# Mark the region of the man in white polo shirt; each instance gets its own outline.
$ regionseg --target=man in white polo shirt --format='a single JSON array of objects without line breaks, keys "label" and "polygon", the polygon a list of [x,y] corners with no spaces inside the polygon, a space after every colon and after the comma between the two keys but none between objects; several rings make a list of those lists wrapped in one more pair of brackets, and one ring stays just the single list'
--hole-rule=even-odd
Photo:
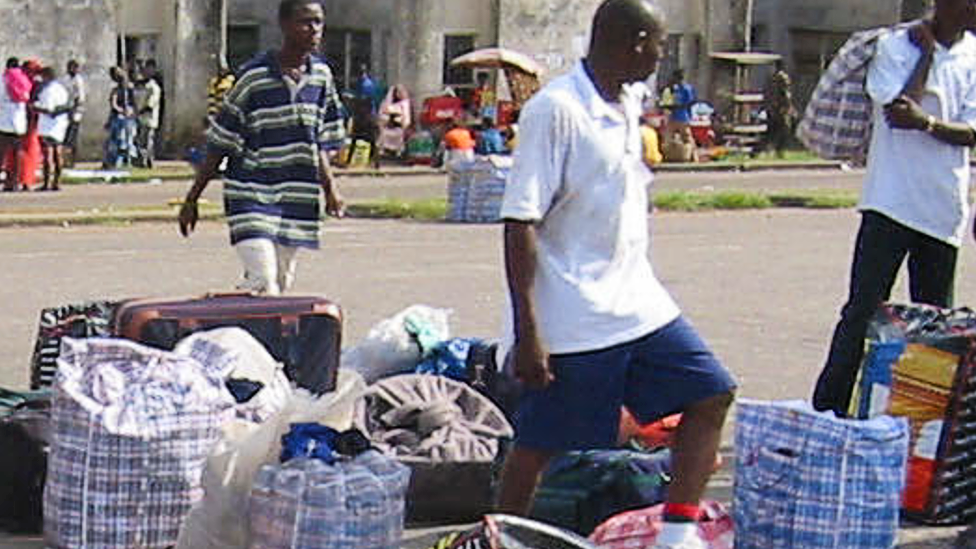
[{"label": "man in white polo shirt", "polygon": [[506,267],[512,302],[515,370],[527,387],[516,415],[516,440],[503,474],[499,505],[502,512],[522,514],[528,510],[540,474],[555,454],[568,450],[615,447],[622,405],[644,422],[683,411],[674,451],[674,476],[665,510],[666,524],[656,547],[690,549],[704,548],[697,534],[698,504],[713,466],[727,410],[733,398],[735,382],[695,332],[655,276],[648,257],[648,187],[653,176],[643,163],[640,121],[643,84],[656,69],[667,34],[659,10],[646,0],[605,0],[594,17],[590,52],[570,73],[552,81],[524,106],[520,120],[520,139],[503,203]]},{"label": "man in white polo shirt", "polygon": [[845,415],[862,359],[867,324],[881,303],[888,300],[899,269],[907,256],[911,301],[946,307],[952,306],[957,255],[969,216],[970,150],[976,143],[976,37],[966,31],[976,22],[976,3],[972,0],[936,0],[934,20],[880,38],[868,72],[866,89],[874,104],[874,126],[861,204],[862,220],[855,247],[848,298],[835,331],[826,364],[817,382],[812,404],[818,409]]},{"label": "man in white polo shirt", "polygon": [[32,107],[39,115],[38,124],[38,131],[41,141],[44,163],[44,183],[41,190],[60,191],[60,182],[63,163],[63,147],[71,122],[70,114],[73,108],[69,90],[56,79],[56,70],[52,67],[45,67],[41,73],[41,87],[36,100]]}]

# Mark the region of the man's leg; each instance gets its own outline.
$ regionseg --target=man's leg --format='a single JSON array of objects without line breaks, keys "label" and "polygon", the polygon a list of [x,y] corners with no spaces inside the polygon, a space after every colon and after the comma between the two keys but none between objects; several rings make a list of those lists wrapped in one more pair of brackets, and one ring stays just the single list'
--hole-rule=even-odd
[{"label": "man's leg", "polygon": [[715,466],[715,462],[728,410],[734,399],[733,393],[724,393],[693,404],[682,412],[682,418],[675,436],[675,443],[672,450],[674,479],[669,489],[668,503],[698,505],[703,496],[708,481]]},{"label": "man's leg", "polygon": [[10,169],[6,170],[6,178],[4,184],[4,191],[15,191],[18,189],[20,180],[21,148],[22,137],[9,134],[4,134],[0,139],[0,165],[6,165],[6,160],[9,154],[11,158]]},{"label": "man's leg", "polygon": [[501,485],[496,507],[499,512],[509,514],[523,516],[529,513],[537,485],[543,472],[556,454],[555,452],[536,450],[516,446],[510,453],[505,462],[501,477]]},{"label": "man's leg", "polygon": [[910,293],[913,302],[933,305],[945,308],[953,307],[954,295],[954,284],[958,254],[958,248],[925,235],[916,233],[915,242],[909,254],[908,265]]},{"label": "man's leg", "polygon": [[253,238],[236,243],[235,248],[241,261],[244,271],[243,281],[238,285],[239,289],[248,290],[261,294],[276,295],[280,293],[277,282],[277,260],[274,243],[268,238]]},{"label": "man's leg", "polygon": [[682,419],[676,434],[672,457],[673,478],[664,510],[665,525],[655,547],[668,548],[693,548],[704,547],[698,533],[699,505],[714,467],[728,410],[734,398],[735,382],[691,325],[683,318],[679,318],[639,341],[628,372],[625,403],[640,421],[645,422],[677,412],[682,412]]},{"label": "man's leg", "polygon": [[555,379],[546,389],[539,391],[526,391],[522,396],[515,418],[516,441],[513,449],[504,466],[498,504],[499,511],[524,516],[530,509],[537,483],[549,462],[555,455],[563,451],[582,449],[613,448],[616,444],[624,395],[628,360],[630,353],[628,344],[609,349],[585,353],[550,356],[550,366]]},{"label": "man's leg", "polygon": [[60,190],[60,184],[63,168],[64,150],[61,145],[53,145],[52,148],[54,173],[52,190],[56,191]]},{"label": "man's leg", "polygon": [[297,258],[298,248],[276,244],[275,247],[277,262],[277,276],[276,281],[280,293],[285,293],[289,291],[294,283],[297,266]]},{"label": "man's leg", "polygon": [[820,411],[832,410],[839,415],[846,416],[852,391],[863,356],[865,337],[868,323],[881,304],[888,299],[899,268],[905,257],[908,247],[908,229],[881,215],[873,212],[864,212],[857,240],[852,266],[848,301],[844,306],[833,336],[827,362],[817,381],[813,397],[813,406]]},{"label": "man's leg", "polygon": [[42,145],[43,177],[43,184],[40,190],[47,190],[51,188],[51,178],[53,174],[53,147],[43,140],[42,141]]}]

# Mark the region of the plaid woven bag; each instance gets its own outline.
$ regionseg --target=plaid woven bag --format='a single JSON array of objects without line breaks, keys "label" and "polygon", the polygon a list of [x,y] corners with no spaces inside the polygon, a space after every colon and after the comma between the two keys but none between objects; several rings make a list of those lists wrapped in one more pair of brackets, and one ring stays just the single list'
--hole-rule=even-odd
[{"label": "plaid woven bag", "polygon": [[825,73],[821,77],[808,103],[803,117],[797,127],[797,138],[812,152],[822,158],[833,160],[845,160],[860,164],[864,163],[870,143],[872,126],[872,103],[865,90],[865,84],[869,64],[875,54],[878,39],[894,31],[909,27],[919,22],[915,21],[894,26],[870,29],[854,33],[838,51]]},{"label": "plaid woven bag", "polygon": [[250,501],[250,549],[398,549],[402,538],[405,508],[405,497],[410,478],[409,468],[371,449],[353,459],[340,461],[333,466],[316,459],[299,458],[282,465],[265,465],[255,479]]},{"label": "plaid woven bag", "polygon": [[901,494],[904,484],[909,435],[907,420],[885,416],[866,421],[838,419],[831,414],[814,412],[804,401],[768,402],[740,400],[737,406],[736,433],[736,478],[734,492],[735,549],[891,549],[896,541]]}]

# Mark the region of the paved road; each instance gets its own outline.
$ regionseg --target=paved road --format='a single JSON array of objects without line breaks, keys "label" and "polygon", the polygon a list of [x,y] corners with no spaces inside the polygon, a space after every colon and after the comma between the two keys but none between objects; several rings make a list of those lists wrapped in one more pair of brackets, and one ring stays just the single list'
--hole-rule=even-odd
[{"label": "paved road", "polygon": [[[66,186],[61,193],[21,193],[0,195],[0,213],[52,210],[72,211],[79,209],[104,208],[110,205],[119,208],[138,206],[160,206],[175,198],[182,198],[190,182],[164,182],[157,184],[95,184]],[[858,189],[862,175],[858,172],[846,172],[838,170],[809,170],[805,171],[733,172],[713,173],[663,173],[658,178],[654,188],[660,191],[675,190],[728,189],[762,191],[778,191],[804,189]],[[347,200],[356,201],[386,198],[415,199],[446,196],[447,175],[413,175],[370,178],[364,177],[346,177],[340,179],[340,186]],[[221,184],[213,182],[203,197],[219,204]]]},{"label": "paved road", "polygon": [[[857,221],[854,211],[773,210],[758,212],[694,214],[665,213],[653,217],[653,253],[659,276],[741,382],[743,396],[777,399],[806,397],[819,367],[838,307],[843,299],[852,239]],[[191,241],[178,238],[174,226],[149,224],[124,227],[0,229],[0,375],[0,386],[24,386],[39,308],[49,305],[101,297],[193,295],[232,287],[237,273],[236,259],[228,246],[223,223],[204,223]],[[346,345],[353,344],[365,335],[372,324],[415,302],[453,309],[452,325],[455,335],[494,337],[501,320],[504,301],[499,227],[389,221],[347,220],[326,224],[323,250],[302,256],[296,291],[328,295],[342,303],[347,315]],[[967,244],[961,257],[958,298],[962,304],[976,302],[976,264],[972,246]],[[904,548],[944,547],[953,530],[903,530]],[[906,297],[903,281],[894,294],[899,299]]]}]

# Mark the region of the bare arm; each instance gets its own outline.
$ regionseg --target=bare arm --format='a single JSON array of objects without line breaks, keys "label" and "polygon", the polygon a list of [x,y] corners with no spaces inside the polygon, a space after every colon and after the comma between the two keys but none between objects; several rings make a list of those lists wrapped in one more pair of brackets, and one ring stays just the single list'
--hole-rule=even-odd
[{"label": "bare arm", "polygon": [[224,155],[209,149],[204,161],[197,169],[194,183],[188,191],[185,198],[179,214],[179,225],[181,233],[184,237],[188,237],[194,230],[198,219],[198,200],[212,179],[216,178]]},{"label": "bare arm", "polygon": [[331,164],[327,151],[320,149],[319,154],[320,176],[320,181],[326,200],[326,213],[332,217],[341,218],[345,216],[345,207],[344,202],[338,190]]},{"label": "bare arm", "polygon": [[919,105],[925,90],[928,74],[931,68],[935,47],[935,40],[930,23],[924,22],[910,30],[910,40],[921,51],[921,56],[901,95],[885,108],[885,116],[892,127],[899,129],[924,131],[935,139],[950,145],[965,147],[976,147],[976,133],[970,125],[964,123],[941,120],[925,112]]},{"label": "bare arm", "polygon": [[548,357],[539,335],[533,290],[538,262],[538,252],[535,226],[530,223],[513,221],[507,221],[505,225],[504,243],[506,272],[513,308],[515,331],[515,366],[518,376],[529,387],[535,389],[545,388],[553,379],[548,363]]}]

